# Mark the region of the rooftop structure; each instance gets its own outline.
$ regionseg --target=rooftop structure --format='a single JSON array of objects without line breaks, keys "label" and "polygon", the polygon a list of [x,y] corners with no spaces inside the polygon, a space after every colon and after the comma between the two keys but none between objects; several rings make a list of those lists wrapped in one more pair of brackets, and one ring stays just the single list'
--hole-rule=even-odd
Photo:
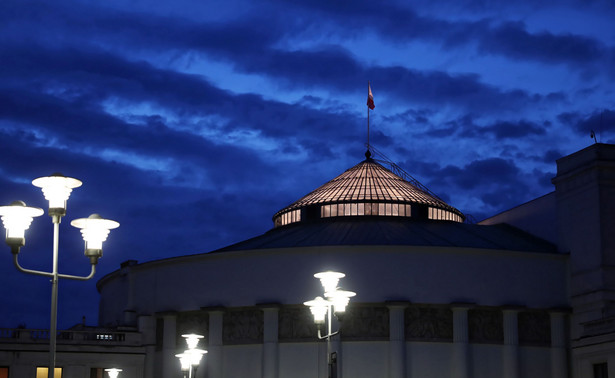
[{"label": "rooftop structure", "polygon": [[424,188],[409,182],[394,173],[376,161],[367,152],[366,159],[275,214],[273,218],[275,228],[297,222],[309,222],[325,218],[348,217],[403,217],[417,219],[427,219],[463,222],[465,217],[460,211],[441,200]]}]

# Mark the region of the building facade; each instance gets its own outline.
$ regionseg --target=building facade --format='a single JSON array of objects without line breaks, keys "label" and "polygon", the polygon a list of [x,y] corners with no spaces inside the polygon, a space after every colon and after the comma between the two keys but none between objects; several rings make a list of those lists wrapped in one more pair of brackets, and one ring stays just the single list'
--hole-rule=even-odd
[{"label": "building facade", "polygon": [[[615,375],[615,323],[613,302],[615,250],[615,145],[597,144],[558,160],[554,192],[476,224],[464,223],[464,215],[417,183],[403,177],[367,154],[365,160],[278,212],[273,216],[274,228],[260,236],[215,251],[141,263],[129,261],[99,281],[100,303],[99,328],[65,331],[65,341],[58,341],[58,362],[65,378],[93,376],[105,367],[122,367],[121,377],[164,378],[181,376],[176,354],[185,347],[181,334],[193,332],[206,335],[201,343],[208,352],[195,373],[199,378],[245,378],[328,377],[328,343],[317,339],[317,329],[304,302],[323,291],[313,273],[329,270],[344,272],[343,288],[357,293],[342,320],[333,322],[340,333],[332,338],[330,349],[335,352],[334,375],[347,378],[474,377],[551,377],[598,378]],[[11,330],[0,339],[0,366],[8,366],[8,377],[34,376],[35,366],[45,366],[44,344],[25,330],[14,337]]]}]

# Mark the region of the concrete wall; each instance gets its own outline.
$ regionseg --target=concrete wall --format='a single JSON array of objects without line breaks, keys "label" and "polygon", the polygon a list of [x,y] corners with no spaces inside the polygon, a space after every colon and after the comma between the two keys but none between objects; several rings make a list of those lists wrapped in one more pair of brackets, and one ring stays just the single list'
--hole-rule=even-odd
[{"label": "concrete wall", "polygon": [[[356,302],[379,302],[402,299],[418,303],[437,303],[470,302],[482,305],[502,305],[511,304],[542,308],[567,306],[569,302],[568,294],[567,256],[557,254],[435,247],[377,246],[357,246],[353,247],[321,247],[247,251],[196,255],[152,262],[132,267],[131,273],[135,296],[130,302],[139,315],[150,315],[163,311],[187,311],[209,306],[250,306],[260,303],[298,304],[313,298],[323,289],[312,274],[325,270],[337,270],[347,273],[341,284],[344,288],[357,292]],[[101,298],[100,325],[120,325],[127,305],[124,299],[129,279],[114,273],[99,281]]]}]

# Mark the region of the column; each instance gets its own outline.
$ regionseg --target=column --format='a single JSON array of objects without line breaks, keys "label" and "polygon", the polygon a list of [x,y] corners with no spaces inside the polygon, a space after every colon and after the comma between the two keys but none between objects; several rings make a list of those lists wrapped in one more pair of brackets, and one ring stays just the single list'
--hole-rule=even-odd
[{"label": "column", "polygon": [[502,378],[520,378],[519,372],[518,329],[518,309],[503,309],[503,316],[504,339],[503,352],[503,367]]},{"label": "column", "polygon": [[164,321],[163,328],[162,355],[162,367],[163,377],[174,377],[178,375],[178,371],[180,371],[180,365],[178,359],[174,356],[177,354],[176,327],[176,313],[172,312],[160,314]]},{"label": "column", "polygon": [[124,314],[122,325],[126,326],[135,327],[137,326],[137,313],[138,312],[134,311],[135,306],[134,301],[135,297],[134,280],[133,274],[131,274],[132,266],[137,264],[137,260],[130,260],[123,262],[120,266],[120,273],[124,280],[126,280],[126,294],[127,300],[125,306],[123,316]]},{"label": "column", "polygon": [[206,369],[208,373],[208,378],[223,378],[223,318],[224,310],[221,308],[217,308],[208,310],[209,316],[209,339],[207,361]]},{"label": "column", "polygon": [[389,331],[390,335],[389,346],[389,378],[405,378],[406,370],[406,359],[404,313],[405,315],[405,309],[409,304],[406,302],[388,302],[387,306],[389,310]]},{"label": "column", "polygon": [[259,305],[263,312],[264,322],[263,334],[264,338],[263,351],[263,371],[262,378],[278,378],[278,321],[279,305],[273,304]]},{"label": "column", "polygon": [[456,378],[470,378],[469,367],[469,342],[468,319],[468,311],[471,305],[460,304],[456,304],[452,306],[453,316],[453,360],[451,377]]},{"label": "column", "polygon": [[140,316],[138,319],[138,330],[143,336],[143,343],[145,347],[144,375],[146,377],[154,377],[155,365],[156,355],[155,357],[156,349],[156,319],[151,316]]},{"label": "column", "polygon": [[551,378],[568,377],[567,345],[566,330],[567,326],[566,321],[566,314],[562,311],[554,311],[550,313],[551,331]]},{"label": "column", "polygon": [[[334,370],[332,373],[332,378],[343,378],[343,368],[341,336],[339,333],[336,335],[331,337],[329,354],[336,353],[329,358],[333,358],[333,366]],[[339,330],[339,323],[337,328]]]}]

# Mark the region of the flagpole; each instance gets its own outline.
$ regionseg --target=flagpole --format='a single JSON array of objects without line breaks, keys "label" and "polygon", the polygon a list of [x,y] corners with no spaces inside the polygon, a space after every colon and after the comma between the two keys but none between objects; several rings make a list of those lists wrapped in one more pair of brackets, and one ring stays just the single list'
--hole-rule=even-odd
[{"label": "flagpole", "polygon": [[[369,119],[370,113],[370,108],[371,107],[367,106],[367,145],[368,153],[370,150],[370,123],[369,125],[370,117]],[[370,83],[368,80],[368,95],[369,93],[370,87]]]},{"label": "flagpole", "polygon": [[370,133],[369,127],[370,115],[370,109],[373,110],[375,106],[374,104],[373,95],[372,95],[370,82],[368,80],[368,85],[367,114],[367,149],[366,156],[368,156],[368,158],[371,153],[370,150],[370,139],[369,141]]}]

